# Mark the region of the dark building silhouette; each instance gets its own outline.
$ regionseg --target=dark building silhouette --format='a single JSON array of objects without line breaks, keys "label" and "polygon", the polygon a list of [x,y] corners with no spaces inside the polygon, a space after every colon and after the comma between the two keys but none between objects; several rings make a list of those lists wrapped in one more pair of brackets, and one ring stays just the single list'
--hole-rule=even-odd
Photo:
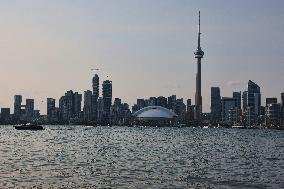
[{"label": "dark building silhouette", "polygon": [[65,92],[65,95],[60,98],[59,102],[60,116],[62,121],[64,122],[68,122],[72,118],[78,117],[80,113],[81,109],[81,105],[82,95],[77,92],[74,93],[72,90]]},{"label": "dark building silhouette", "polygon": [[34,117],[34,99],[26,99],[25,114],[26,112],[26,120],[32,120]]},{"label": "dark building silhouette", "polygon": [[271,102],[273,103],[268,103],[266,106],[265,116],[266,120],[266,126],[278,126],[278,125],[280,122],[280,104],[275,103]]},{"label": "dark building silhouette", "polygon": [[255,124],[259,115],[261,114],[261,98],[260,87],[255,83],[250,80],[249,81],[247,86],[246,107],[245,111],[247,123],[248,125]]},{"label": "dark building silhouette", "polygon": [[161,106],[166,108],[167,106],[167,98],[162,96],[159,96],[157,99],[157,106]]},{"label": "dark building silhouette", "polygon": [[144,99],[137,99],[137,110],[136,111],[141,109],[147,106],[146,105],[146,104]]},{"label": "dark building silhouette", "polygon": [[1,108],[0,123],[6,124],[10,122],[11,119],[10,108]]},{"label": "dark building silhouette", "polygon": [[103,82],[102,89],[103,102],[104,118],[105,123],[110,123],[110,110],[112,103],[112,81],[107,80]]},{"label": "dark building silhouette", "polygon": [[201,36],[200,27],[200,10],[199,12],[199,17],[198,34],[198,44],[197,49],[194,53],[197,60],[197,68],[196,81],[196,85],[195,102],[195,119],[199,120],[201,118],[202,110],[202,103],[201,86],[201,60],[203,57],[204,53],[201,48],[200,41],[200,34]]},{"label": "dark building silhouette", "polygon": [[74,115],[77,117],[80,115],[81,111],[82,95],[83,94],[79,94],[78,92],[75,92],[73,97],[74,105]]},{"label": "dark building silhouette", "polygon": [[22,96],[20,95],[15,95],[14,98],[14,119],[16,119],[16,120],[21,118],[21,114],[22,110],[21,111],[22,103]]},{"label": "dark building silhouette", "polygon": [[245,112],[247,108],[247,101],[248,95],[248,91],[244,91],[242,95],[243,105],[243,112]]},{"label": "dark building silhouette", "polygon": [[168,109],[175,111],[173,110],[175,110],[176,102],[176,95],[171,95],[173,96],[168,97]]},{"label": "dark building silhouette", "polygon": [[277,98],[275,97],[271,97],[273,98],[266,98],[266,106],[268,106],[270,104],[277,104]]},{"label": "dark building silhouette", "polygon": [[157,98],[155,97],[151,97],[149,98],[149,102],[148,106],[157,106]]},{"label": "dark building silhouette", "polygon": [[211,87],[211,119],[213,123],[215,123],[221,121],[221,114],[222,112],[221,101],[220,88],[218,87]]},{"label": "dark building silhouette", "polygon": [[186,117],[186,121],[189,122],[194,120],[194,111],[195,109],[193,105],[192,106],[192,102],[191,99],[187,99],[187,110]]},{"label": "dark building silhouette", "polygon": [[93,108],[92,99],[93,95],[92,91],[88,90],[84,92],[84,108],[83,106],[84,119],[85,121],[89,121],[93,120],[94,115],[93,114]]},{"label": "dark building silhouette", "polygon": [[99,96],[99,86],[100,88],[99,83],[99,77],[96,73],[92,79],[93,94],[95,97],[93,97],[97,100]]},{"label": "dark building silhouette", "polygon": [[97,106],[99,95],[99,86],[100,88],[99,80],[99,76],[96,74],[95,74],[92,80],[93,92],[93,96],[91,98],[93,99],[91,100],[92,106],[91,104],[92,108],[91,107],[93,116],[91,116],[93,121],[96,121],[97,119],[97,114],[98,114],[97,110]]},{"label": "dark building silhouette", "polygon": [[105,116],[104,107],[104,101],[103,97],[99,97],[98,99],[97,106],[97,122],[100,124],[102,124],[104,120],[104,114]]},{"label": "dark building silhouette", "polygon": [[235,98],[229,97],[222,97],[221,101],[222,107],[222,121],[230,122],[234,122],[237,121],[236,108],[237,110],[237,100]]},{"label": "dark building silhouette", "polygon": [[47,98],[47,118],[50,122],[53,118],[54,120],[56,116],[56,109],[55,104],[56,100],[52,98]]},{"label": "dark building silhouette", "polygon": [[191,111],[191,105],[192,107],[191,99],[187,99],[187,112]]},{"label": "dark building silhouette", "polygon": [[240,100],[242,100],[242,96],[241,91],[239,92],[233,92],[233,98],[237,99],[236,100],[238,110],[241,110],[242,109],[241,105],[242,101]]}]

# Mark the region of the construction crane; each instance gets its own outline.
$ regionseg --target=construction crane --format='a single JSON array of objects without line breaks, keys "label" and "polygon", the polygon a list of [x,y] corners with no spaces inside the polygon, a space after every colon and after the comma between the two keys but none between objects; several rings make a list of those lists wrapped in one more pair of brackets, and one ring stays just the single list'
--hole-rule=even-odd
[{"label": "construction crane", "polygon": [[95,69],[91,69],[91,71],[99,71],[99,69],[97,68]]}]

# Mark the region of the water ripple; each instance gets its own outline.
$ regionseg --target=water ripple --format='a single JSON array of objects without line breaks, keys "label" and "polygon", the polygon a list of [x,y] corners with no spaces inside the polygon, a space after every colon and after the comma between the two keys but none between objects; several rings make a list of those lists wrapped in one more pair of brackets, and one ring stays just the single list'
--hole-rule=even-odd
[{"label": "water ripple", "polygon": [[283,142],[284,132],[271,130],[206,129],[190,128],[139,128],[117,127],[92,127],[70,126],[46,126],[46,130],[40,132],[28,131],[18,131],[10,126],[0,126],[0,188],[279,188],[284,187],[284,163]]}]

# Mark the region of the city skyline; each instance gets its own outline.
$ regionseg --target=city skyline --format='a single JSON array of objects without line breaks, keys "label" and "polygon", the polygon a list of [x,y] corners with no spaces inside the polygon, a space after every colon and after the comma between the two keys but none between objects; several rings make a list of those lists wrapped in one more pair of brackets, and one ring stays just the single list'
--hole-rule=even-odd
[{"label": "city skyline", "polygon": [[[244,1],[218,4],[218,13],[214,9],[215,5],[208,1],[201,3],[196,3],[189,1],[172,2],[168,1],[148,1],[138,2],[122,1],[118,4],[114,1],[102,2],[97,1],[81,3],[62,1],[61,3],[28,1],[24,3],[18,1],[14,3],[2,3],[1,10],[2,27],[1,36],[2,42],[1,50],[3,54],[0,58],[1,70],[1,86],[0,107],[12,107],[14,94],[21,94],[25,98],[35,98],[35,109],[40,109],[42,114],[46,114],[46,98],[51,97],[58,100],[66,91],[71,89],[80,93],[92,88],[91,84],[92,68],[100,68],[99,74],[102,81],[107,79],[107,74],[113,82],[113,97],[119,97],[133,106],[137,98],[147,98],[153,96],[169,96],[174,94],[185,99],[194,99],[196,65],[193,52],[196,47],[196,39],[197,23],[196,14],[201,8],[202,16],[202,47],[207,50],[203,60],[202,73],[202,82],[203,106],[204,112],[210,112],[210,86],[217,86],[221,88],[221,96],[228,96],[234,91],[244,91],[246,87],[246,82],[251,79],[260,85],[262,96],[280,98],[280,94],[284,89],[281,83],[284,79],[282,72],[284,68],[282,51],[284,42],[281,37],[284,27],[280,20],[284,16],[279,8],[283,7],[283,3],[278,1],[253,3]],[[69,17],[74,13],[75,19]],[[98,6],[103,9],[98,12]]]}]

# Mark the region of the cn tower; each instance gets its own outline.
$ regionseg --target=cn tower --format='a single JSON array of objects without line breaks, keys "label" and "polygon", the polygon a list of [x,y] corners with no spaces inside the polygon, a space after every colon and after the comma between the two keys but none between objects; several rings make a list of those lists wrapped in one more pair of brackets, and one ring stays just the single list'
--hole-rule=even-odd
[{"label": "cn tower", "polygon": [[199,16],[198,33],[198,44],[197,49],[194,53],[197,60],[197,68],[196,81],[196,85],[195,102],[195,119],[199,120],[201,118],[202,110],[202,104],[201,87],[201,60],[203,57],[204,53],[201,48],[200,43],[200,34],[201,36],[200,27],[200,10],[199,12]]}]

